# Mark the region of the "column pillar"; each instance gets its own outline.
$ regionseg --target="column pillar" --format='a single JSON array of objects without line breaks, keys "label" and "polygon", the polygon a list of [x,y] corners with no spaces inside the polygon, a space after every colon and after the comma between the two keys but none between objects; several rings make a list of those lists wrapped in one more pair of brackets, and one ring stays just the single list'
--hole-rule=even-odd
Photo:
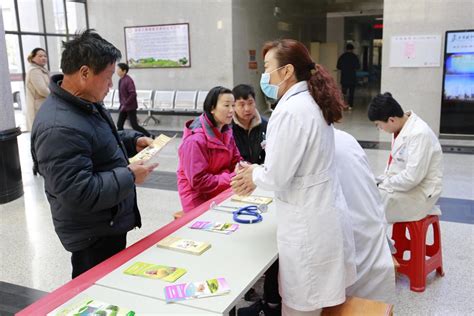
[{"label": "column pillar", "polygon": [[6,49],[6,43],[2,11],[0,8],[0,64],[5,66],[0,67],[0,205],[16,199],[23,195],[23,188],[21,170],[17,140],[17,136],[21,134],[20,128],[15,126],[15,121],[9,71],[8,66],[8,61]]}]

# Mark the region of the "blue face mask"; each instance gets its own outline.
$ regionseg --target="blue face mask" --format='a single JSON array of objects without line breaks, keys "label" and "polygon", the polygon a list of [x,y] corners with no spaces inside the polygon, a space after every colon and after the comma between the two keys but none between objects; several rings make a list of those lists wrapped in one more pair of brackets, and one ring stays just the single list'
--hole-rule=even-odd
[{"label": "blue face mask", "polygon": [[274,85],[270,84],[270,75],[271,73],[284,67],[285,66],[283,66],[274,70],[269,73],[264,73],[261,75],[260,86],[263,93],[269,98],[273,100],[277,100],[278,96],[278,91],[279,87],[286,79],[282,81],[277,85]]}]

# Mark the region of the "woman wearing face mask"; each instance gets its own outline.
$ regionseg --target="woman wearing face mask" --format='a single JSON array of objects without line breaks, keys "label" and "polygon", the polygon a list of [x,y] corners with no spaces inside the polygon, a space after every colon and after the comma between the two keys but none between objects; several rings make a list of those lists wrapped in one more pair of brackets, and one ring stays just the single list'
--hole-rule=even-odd
[{"label": "woman wearing face mask", "polygon": [[235,175],[234,170],[241,157],[235,143],[230,125],[232,121],[234,110],[234,97],[230,89],[218,86],[211,89],[204,102],[204,113],[196,119],[186,122],[183,135],[183,139],[178,151],[179,163],[177,174],[178,180],[178,190],[184,213],[189,211],[219,194],[230,187],[230,180]]},{"label": "woman wearing face mask", "polygon": [[280,100],[269,121],[267,129],[266,156],[263,166],[253,165],[241,169],[232,181],[232,187],[237,194],[248,195],[257,187],[275,192],[275,205],[278,220],[277,241],[279,256],[279,285],[283,315],[319,315],[323,307],[341,304],[345,301],[345,288],[355,281],[355,256],[352,230],[347,212],[347,208],[337,176],[334,161],[335,148],[333,123],[341,119],[344,104],[335,82],[323,67],[313,62],[306,47],[298,41],[286,39],[267,43],[263,47],[265,72],[261,79],[261,90],[270,98]]},{"label": "woman wearing face mask", "polygon": [[50,92],[48,85],[49,85],[49,72],[45,67],[47,63],[47,55],[45,50],[41,48],[35,48],[30,54],[27,59],[30,64],[30,67],[26,75],[26,120],[27,130],[31,131],[34,119],[41,105],[46,99]]}]

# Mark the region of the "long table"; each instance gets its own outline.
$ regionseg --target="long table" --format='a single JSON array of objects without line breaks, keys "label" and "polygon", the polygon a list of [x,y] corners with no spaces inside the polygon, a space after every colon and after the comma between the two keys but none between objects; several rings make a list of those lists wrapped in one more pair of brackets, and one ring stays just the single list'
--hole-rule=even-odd
[{"label": "long table", "polygon": [[[246,205],[230,201],[231,190],[227,190],[216,197],[146,237],[64,285],[18,313],[17,315],[42,315],[62,308],[87,296],[99,300],[133,309],[138,314],[167,314],[182,315],[197,314],[220,315],[228,313],[245,293],[277,258],[276,233],[276,217],[273,202],[269,205],[267,213],[262,214],[263,221],[256,224],[241,224],[238,230],[230,235],[226,235],[190,229],[190,224],[196,220],[219,222],[232,222],[232,210],[221,207],[210,209],[212,202],[222,205],[233,206]],[[174,283],[200,281],[223,276],[228,282],[232,292],[225,295],[166,304],[163,288],[171,283],[127,275],[122,272],[135,261],[140,261],[185,268],[188,272]],[[170,235],[210,242],[212,246],[200,256],[196,256],[156,247],[156,242]],[[257,190],[254,195],[273,196],[270,192]]]}]

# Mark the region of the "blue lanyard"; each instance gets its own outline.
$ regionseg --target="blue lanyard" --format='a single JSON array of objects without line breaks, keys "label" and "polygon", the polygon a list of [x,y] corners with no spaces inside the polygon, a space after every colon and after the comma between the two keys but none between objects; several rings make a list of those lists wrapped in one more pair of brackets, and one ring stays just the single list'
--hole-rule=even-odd
[{"label": "blue lanyard", "polygon": [[[255,205],[250,205],[241,208],[234,212],[233,213],[233,220],[238,223],[247,224],[251,224],[260,222],[264,219],[263,218],[259,212],[258,207]],[[242,215],[247,216],[252,216],[256,218],[246,219],[240,218],[238,217]]]}]

